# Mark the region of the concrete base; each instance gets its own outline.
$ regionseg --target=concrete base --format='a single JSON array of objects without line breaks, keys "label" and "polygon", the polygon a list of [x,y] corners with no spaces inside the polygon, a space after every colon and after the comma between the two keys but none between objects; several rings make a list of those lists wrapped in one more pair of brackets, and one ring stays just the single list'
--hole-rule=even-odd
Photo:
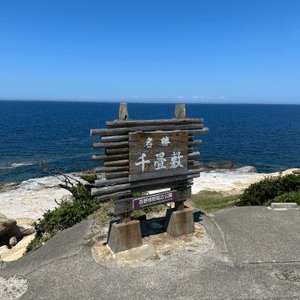
[{"label": "concrete base", "polygon": [[194,221],[193,213],[192,209],[188,208],[184,208],[183,210],[168,209],[166,215],[165,219],[165,223],[164,225],[167,230],[168,234],[173,237],[177,237],[184,234],[187,234],[195,232]]},{"label": "concrete base", "polygon": [[113,252],[116,253],[134,248],[141,246],[142,246],[142,237],[140,227],[140,222],[136,220],[135,220],[125,223],[117,224],[115,223],[111,225],[110,232],[108,239],[108,245]]}]

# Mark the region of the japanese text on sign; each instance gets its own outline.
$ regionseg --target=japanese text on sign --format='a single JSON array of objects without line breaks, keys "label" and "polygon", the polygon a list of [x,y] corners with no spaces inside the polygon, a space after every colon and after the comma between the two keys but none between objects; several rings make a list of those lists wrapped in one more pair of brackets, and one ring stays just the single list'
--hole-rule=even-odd
[{"label": "japanese text on sign", "polygon": [[129,138],[129,151],[130,173],[131,180],[136,180],[140,179],[153,178],[163,176],[170,176],[179,174],[183,174],[187,172],[187,143],[188,139],[187,132],[183,131],[169,131],[167,132],[142,132],[130,133]]},{"label": "japanese text on sign", "polygon": [[133,210],[140,209],[151,206],[165,203],[177,200],[177,191],[169,191],[167,192],[166,192],[150,195],[146,197],[142,197],[137,199],[133,201]]}]

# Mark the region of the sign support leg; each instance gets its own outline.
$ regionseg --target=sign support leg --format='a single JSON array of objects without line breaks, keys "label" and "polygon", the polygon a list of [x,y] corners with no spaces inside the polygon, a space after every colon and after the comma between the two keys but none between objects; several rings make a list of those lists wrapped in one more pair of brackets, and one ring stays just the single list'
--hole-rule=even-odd
[{"label": "sign support leg", "polygon": [[[140,222],[137,220],[131,220],[131,212],[126,212],[119,215],[121,221],[122,222],[118,224],[114,223],[111,225],[110,232],[108,239],[108,244],[111,250],[115,253],[128,250],[134,248],[142,246],[142,238],[140,226]],[[129,119],[128,114],[128,109],[126,103],[121,103],[119,113],[119,119],[124,121]],[[129,194],[126,198],[130,198]]]}]

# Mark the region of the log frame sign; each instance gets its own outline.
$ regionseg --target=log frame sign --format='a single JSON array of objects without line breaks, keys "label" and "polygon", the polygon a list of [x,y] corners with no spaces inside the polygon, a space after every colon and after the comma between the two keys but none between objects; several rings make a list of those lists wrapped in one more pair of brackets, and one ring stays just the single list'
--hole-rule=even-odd
[{"label": "log frame sign", "polygon": [[187,131],[167,131],[163,132],[138,132],[129,134],[129,180],[133,181],[147,179],[171,176],[187,173],[188,136]]},{"label": "log frame sign", "polygon": [[[194,139],[195,135],[208,133],[209,129],[203,126],[203,118],[186,119],[185,104],[175,104],[175,118],[169,119],[145,120],[129,120],[127,103],[120,103],[120,109],[119,120],[106,122],[106,129],[91,129],[91,136],[100,136],[102,141],[94,144],[94,149],[106,149],[101,153],[92,156],[94,162],[103,161],[103,165],[95,168],[95,173],[105,173],[105,179],[95,180],[95,187],[91,191],[91,195],[97,195],[99,202],[115,198],[114,205],[115,215],[120,215],[122,221],[126,222],[130,221],[130,214],[133,210],[171,201],[175,201],[175,208],[180,210],[184,208],[183,202],[191,196],[191,187],[194,179],[200,176],[200,169],[194,160],[200,157],[200,152],[194,151],[194,147],[200,146],[203,141]],[[132,194],[169,188],[169,191],[135,198]]]}]

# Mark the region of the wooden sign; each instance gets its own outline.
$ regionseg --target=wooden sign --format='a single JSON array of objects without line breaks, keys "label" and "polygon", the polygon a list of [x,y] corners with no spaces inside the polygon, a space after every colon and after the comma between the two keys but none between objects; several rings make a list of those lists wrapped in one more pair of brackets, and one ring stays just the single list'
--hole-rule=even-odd
[{"label": "wooden sign", "polygon": [[173,176],[187,173],[188,153],[188,135],[187,131],[163,131],[159,132],[141,132],[129,133],[129,180],[132,181],[148,179],[162,177]]},{"label": "wooden sign", "polygon": [[[160,201],[166,202],[174,201],[176,209],[184,209],[183,201],[191,197],[191,187],[194,178],[199,177],[201,169],[194,161],[200,156],[200,152],[193,150],[202,144],[202,140],[195,140],[195,135],[208,133],[209,129],[203,126],[203,118],[187,119],[184,105],[175,105],[175,118],[154,120],[129,120],[126,103],[120,105],[120,120],[106,121],[106,129],[91,129],[90,136],[101,136],[101,141],[93,144],[94,149],[105,149],[105,153],[100,153],[92,156],[95,162],[103,161],[103,165],[95,168],[95,173],[105,173],[105,179],[95,181],[95,188],[91,189],[91,195],[98,195],[99,201],[115,198],[114,205],[116,215],[121,214],[127,221],[131,218],[127,215],[137,207],[144,205],[150,206],[155,205]],[[132,194],[167,188],[171,188],[170,193],[166,193],[158,199],[145,196],[146,202],[142,204],[138,201],[142,198],[133,198]],[[177,199],[173,191],[177,191]]]}]

